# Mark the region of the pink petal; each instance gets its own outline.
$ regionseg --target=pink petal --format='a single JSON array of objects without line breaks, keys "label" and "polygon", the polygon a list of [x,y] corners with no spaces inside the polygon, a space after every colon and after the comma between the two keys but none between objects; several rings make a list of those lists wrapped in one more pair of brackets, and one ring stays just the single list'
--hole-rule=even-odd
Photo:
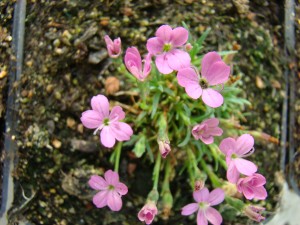
[{"label": "pink petal", "polygon": [[125,54],[124,61],[127,68],[132,74],[136,76],[135,72],[136,73],[142,69],[142,62],[140,54],[137,48],[136,47],[132,47],[127,49]]},{"label": "pink petal", "polygon": [[214,52],[210,52],[206,54],[205,54],[202,60],[201,65],[201,73],[203,77],[203,75],[206,76],[207,74],[209,69],[214,63],[222,60],[220,55],[217,54],[219,53]]},{"label": "pink petal", "polygon": [[211,119],[207,119],[202,122],[203,123],[207,124],[209,128],[210,127],[215,127],[219,125],[219,120],[215,118],[209,118]]},{"label": "pink petal", "polygon": [[202,99],[205,104],[213,108],[216,108],[222,105],[223,103],[223,96],[217,91],[213,89],[209,88],[208,89],[204,89],[202,95]]},{"label": "pink petal", "polygon": [[106,36],[105,34],[104,39],[106,43],[107,47],[109,47],[113,45],[113,41],[111,39],[107,34]]},{"label": "pink petal", "polygon": [[107,205],[108,193],[110,191],[104,190],[106,191],[101,191],[96,194],[93,198],[93,202],[96,206],[97,208],[101,208],[106,206]]},{"label": "pink petal", "polygon": [[255,197],[253,189],[249,187],[243,187],[240,189],[238,189],[240,193],[241,191],[244,195],[246,199],[251,200]]},{"label": "pink petal", "polygon": [[216,85],[225,83],[228,79],[230,74],[230,66],[227,66],[223,61],[219,61],[212,64],[212,65],[209,69],[206,74],[202,74],[203,77],[206,78],[210,86],[211,85]]},{"label": "pink petal", "polygon": [[235,165],[234,161],[232,160],[229,165],[229,166],[227,170],[227,178],[229,182],[233,183],[237,183],[237,182],[239,178],[240,174]]},{"label": "pink petal", "polygon": [[108,186],[107,182],[101,177],[97,175],[92,175],[88,183],[90,187],[96,190],[106,190]]},{"label": "pink petal", "polygon": [[261,186],[265,184],[266,183],[266,179],[263,175],[256,173],[253,175],[252,184],[254,186]]},{"label": "pink petal", "polygon": [[105,147],[110,148],[114,146],[115,144],[115,140],[116,142],[114,134],[112,133],[110,127],[108,126],[104,126],[100,133],[100,138],[101,142]]},{"label": "pink petal", "polygon": [[151,57],[152,57],[150,53],[148,53],[145,58],[144,61],[143,76],[141,77],[141,81],[142,81],[148,76],[151,71],[152,68],[151,63]]},{"label": "pink petal", "polygon": [[257,199],[262,200],[266,199],[267,195],[268,195],[266,189],[262,186],[260,187],[258,187],[254,188],[254,196],[255,194],[254,198]]},{"label": "pink petal", "polygon": [[232,153],[235,153],[236,151],[236,146],[235,148],[236,143],[235,139],[228,137],[230,138],[226,138],[222,140],[219,146],[219,148],[225,155],[226,156],[227,156]]},{"label": "pink petal", "polygon": [[207,218],[206,218],[203,210],[199,210],[197,214],[197,225],[208,225],[208,223]]},{"label": "pink petal", "polygon": [[203,141],[203,143],[208,144],[206,145],[211,144],[214,142],[214,137],[212,136],[206,137],[200,136],[201,141]]},{"label": "pink petal", "polygon": [[217,205],[224,201],[225,195],[224,191],[220,188],[218,188],[214,189],[212,192],[211,191],[209,195],[208,202],[209,202],[211,206]]},{"label": "pink petal", "polygon": [[80,119],[83,125],[87,128],[91,129],[95,129],[101,125],[102,124],[102,120],[101,115],[97,112],[93,110],[88,110],[84,112],[83,112],[81,117]]},{"label": "pink petal", "polygon": [[177,71],[183,68],[191,67],[190,66],[191,59],[190,56],[187,52],[177,49],[174,49],[170,51],[164,54],[166,54],[166,59],[170,68]]},{"label": "pink petal", "polygon": [[164,43],[160,38],[154,37],[149,39],[148,38],[146,46],[149,53],[153,54],[151,55],[156,55],[162,53],[163,49]]},{"label": "pink petal", "polygon": [[253,163],[250,161],[249,161],[241,158],[237,158],[233,160],[236,167],[238,171],[242,174],[247,175],[245,176],[250,176],[254,174],[257,170],[257,166]]},{"label": "pink petal", "polygon": [[187,205],[182,208],[181,215],[188,216],[186,215],[190,215],[192,214],[198,210],[199,206],[197,203],[191,203]]},{"label": "pink petal", "polygon": [[92,97],[91,101],[91,105],[92,109],[96,111],[100,114],[100,118],[102,119],[108,117],[109,115],[109,103],[107,98],[103,95],[99,95]]},{"label": "pink petal", "polygon": [[122,207],[122,201],[120,195],[115,191],[109,191],[107,199],[107,204],[109,208],[113,211],[119,211]]},{"label": "pink petal", "polygon": [[177,74],[177,78],[179,85],[183,87],[187,87],[191,85],[195,86],[199,86],[200,88],[199,82],[199,78],[194,69],[190,68],[182,68],[184,69],[180,69]]},{"label": "pink petal", "polygon": [[194,99],[197,99],[202,95],[203,91],[199,84],[197,85],[188,85],[186,88],[185,86],[185,90],[188,96]]},{"label": "pink petal", "polygon": [[120,182],[115,186],[115,190],[121,195],[126,195],[128,193],[128,189],[126,185]]},{"label": "pink petal", "polygon": [[222,129],[218,127],[213,127],[215,128],[209,128],[207,129],[207,133],[214,136],[221,136],[223,134],[223,130]]},{"label": "pink petal", "polygon": [[155,63],[160,73],[164,74],[168,74],[172,72],[173,72],[173,68],[172,70],[169,65],[166,57],[166,53],[162,53],[164,54],[158,55],[156,56]]},{"label": "pink petal", "polygon": [[222,218],[221,214],[215,209],[211,207],[210,207],[205,211],[205,215],[209,222],[214,225],[219,225],[221,224],[223,219]]},{"label": "pink petal", "polygon": [[109,114],[109,119],[112,120],[116,118],[118,119],[116,120],[121,120],[125,118],[125,113],[121,107],[119,106],[114,106],[111,111],[110,116]]},{"label": "pink petal", "polygon": [[188,38],[188,32],[185,28],[181,27],[176,27],[178,28],[173,29],[171,35],[171,42],[174,47],[178,47],[182,46],[187,42]]},{"label": "pink petal", "polygon": [[110,185],[115,186],[119,184],[119,177],[118,173],[111,170],[107,170],[109,171],[106,171],[104,175],[105,179],[109,186]]},{"label": "pink petal", "polygon": [[243,134],[237,139],[236,144],[236,149],[237,149],[236,153],[238,156],[242,156],[248,153],[253,148],[254,144],[254,139],[251,135],[247,134]]},{"label": "pink petal", "polygon": [[127,123],[121,122],[114,122],[109,125],[110,129],[110,131],[111,135],[119,141],[125,141],[130,140],[131,135],[133,134],[133,130],[132,129]]},{"label": "pink petal", "polygon": [[163,25],[159,27],[155,34],[155,35],[161,39],[166,43],[167,41],[167,43],[170,42],[172,32],[172,28],[168,25]]},{"label": "pink petal", "polygon": [[202,188],[204,189],[198,190],[193,192],[193,196],[194,200],[198,203],[201,202],[205,202],[207,201],[209,196],[209,192],[207,188]]}]

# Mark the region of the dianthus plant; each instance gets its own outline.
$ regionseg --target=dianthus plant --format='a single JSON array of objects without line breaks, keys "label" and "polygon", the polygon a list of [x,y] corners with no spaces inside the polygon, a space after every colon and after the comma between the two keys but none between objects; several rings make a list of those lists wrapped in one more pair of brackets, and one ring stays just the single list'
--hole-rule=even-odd
[{"label": "dianthus plant", "polygon": [[[126,84],[126,89],[112,95],[118,96],[123,95],[122,99],[128,99],[120,105],[109,103],[110,96],[98,95],[91,98],[91,109],[82,113],[81,121],[86,128],[94,129],[94,135],[99,133],[101,144],[105,147],[114,149],[111,160],[115,164],[114,171],[108,170],[103,177],[96,175],[92,176],[89,183],[92,188],[98,191],[93,200],[96,207],[101,208],[107,206],[114,211],[120,211],[123,204],[121,197],[130,191],[124,181],[120,182],[118,173],[119,163],[123,146],[129,146],[135,155],[153,168],[153,187],[149,188],[149,193],[140,209],[136,211],[138,220],[147,224],[155,223],[158,218],[167,219],[180,209],[183,216],[190,215],[196,213],[197,225],[214,224],[221,224],[223,220],[222,215],[228,207],[223,206],[227,204],[242,212],[250,218],[257,221],[264,219],[259,213],[263,211],[261,207],[247,205],[242,199],[256,199],[263,200],[268,196],[264,187],[266,180],[263,175],[259,174],[257,165],[245,158],[254,153],[254,132],[239,129],[238,122],[243,116],[241,112],[248,101],[237,96],[242,91],[238,87],[238,82],[233,75],[231,60],[236,52],[232,51],[205,51],[202,45],[209,32],[205,31],[199,39],[194,40],[184,23],[184,27],[173,28],[168,25],[163,25],[158,28],[154,36],[148,39],[145,46],[146,52],[142,56],[136,45],[126,48],[122,56],[121,38],[116,38],[113,42],[109,37],[105,36],[109,56],[113,58],[118,75]],[[173,206],[173,194],[170,187],[174,178],[181,179],[182,185],[172,188],[181,198],[181,205]],[[187,186],[191,188],[190,195],[186,191]]]}]

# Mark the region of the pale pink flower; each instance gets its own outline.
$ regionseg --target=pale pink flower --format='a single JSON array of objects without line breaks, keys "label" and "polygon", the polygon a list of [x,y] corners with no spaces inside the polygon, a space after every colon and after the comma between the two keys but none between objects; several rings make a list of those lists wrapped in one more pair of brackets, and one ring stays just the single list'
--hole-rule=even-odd
[{"label": "pale pink flower", "polygon": [[124,59],[126,67],[129,71],[132,74],[138,79],[141,81],[145,81],[143,80],[148,76],[151,71],[151,54],[148,53],[145,58],[144,61],[144,68],[142,65],[142,61],[141,56],[137,48],[135,47],[131,47],[126,50],[126,51]]},{"label": "pale pink flower", "polygon": [[209,220],[209,222],[214,225],[219,225],[221,224],[223,219],[222,218],[221,214],[215,209],[212,206],[220,204],[224,200],[225,196],[225,194],[223,190],[219,188],[215,189],[211,192],[209,193],[208,189],[207,188],[203,188],[203,189],[196,191],[193,192],[193,196],[196,203],[191,203],[183,207],[182,210],[181,214],[186,216],[192,214],[198,210],[197,219],[197,225],[207,225]]},{"label": "pale pink flower", "polygon": [[214,141],[214,136],[221,136],[223,132],[223,130],[222,129],[218,127],[219,123],[219,120],[215,118],[211,118],[211,119],[204,120],[203,122],[194,126],[192,130],[192,134],[196,140],[200,140],[199,139],[205,143],[206,144],[212,144]]},{"label": "pale pink flower", "polygon": [[258,206],[250,205],[246,207],[245,206],[244,211],[245,215],[249,217],[251,219],[257,222],[262,222],[260,221],[265,220],[265,217],[261,216],[261,214],[265,209],[265,208]]},{"label": "pale pink flower", "polygon": [[180,49],[180,47],[184,48],[184,44],[188,41],[188,32],[185,28],[181,27],[176,27],[178,28],[173,29],[168,25],[161,25],[156,32],[156,37],[153,37],[147,40],[147,49],[151,54],[156,56],[155,63],[159,71],[163,74],[168,74],[178,69],[190,66],[190,61],[191,61],[190,57],[188,53]]},{"label": "pale pink flower", "polygon": [[115,41],[112,41],[110,37],[107,35],[104,36],[104,37],[106,44],[108,53],[111,58],[117,58],[121,53],[121,39],[119,37],[113,40]]},{"label": "pale pink flower", "polygon": [[171,151],[170,142],[167,140],[158,140],[159,150],[160,152],[162,157],[165,158],[166,158],[166,157],[170,152]]},{"label": "pale pink flower", "polygon": [[119,211],[122,207],[122,201],[121,196],[126,195],[128,191],[128,189],[126,185],[120,182],[119,181],[119,177],[118,173],[111,170],[107,170],[104,175],[104,178],[97,175],[92,175],[88,183],[90,187],[95,190],[99,190],[99,191],[93,198],[93,202],[96,206],[97,208],[101,208],[107,206],[113,211]]},{"label": "pale pink flower", "polygon": [[150,201],[145,205],[144,205],[142,209],[139,211],[138,215],[138,219],[143,222],[144,222],[148,225],[152,223],[153,219],[154,219],[158,212],[155,202],[151,201]]},{"label": "pale pink flower", "polygon": [[219,147],[221,151],[225,154],[226,158],[226,162],[228,167],[227,174],[227,178],[231,183],[235,183],[238,181],[240,174],[247,175],[245,176],[250,176],[254,174],[257,170],[257,166],[253,163],[247,160],[243,159],[243,157],[247,157],[253,153],[254,140],[252,136],[248,134],[243,134],[235,140],[234,138],[226,138],[222,140]]},{"label": "pale pink flower", "polygon": [[198,71],[196,72],[194,68],[189,67],[185,68],[179,70],[177,74],[177,78],[179,85],[185,88],[186,93],[193,99],[197,99],[201,96],[204,103],[209,106],[213,108],[218,107],[222,105],[224,100],[222,95],[218,91],[211,88],[211,86],[222,85],[228,80],[230,73],[230,66],[228,66],[222,61],[221,57],[218,53],[214,52],[210,52],[205,54],[202,60],[201,77],[199,76]]},{"label": "pale pink flower", "polygon": [[91,104],[92,110],[88,110],[82,113],[81,120],[82,124],[87,128],[92,129],[96,129],[94,132],[95,135],[99,129],[100,131],[100,139],[102,144],[106,147],[110,148],[114,146],[116,140],[121,141],[125,141],[129,140],[133,132],[132,128],[126,123],[118,121],[125,119],[125,114],[120,106],[114,106],[109,113],[109,103],[107,98],[103,95],[96,95],[91,100]]},{"label": "pale pink flower", "polygon": [[266,189],[265,189],[263,185],[267,182],[266,181],[265,177],[260,174],[256,173],[252,175],[244,178],[240,178],[237,183],[237,188],[239,192],[244,194],[244,195],[248,200],[252,200],[254,198],[261,200],[262,200],[266,199],[267,195]]}]

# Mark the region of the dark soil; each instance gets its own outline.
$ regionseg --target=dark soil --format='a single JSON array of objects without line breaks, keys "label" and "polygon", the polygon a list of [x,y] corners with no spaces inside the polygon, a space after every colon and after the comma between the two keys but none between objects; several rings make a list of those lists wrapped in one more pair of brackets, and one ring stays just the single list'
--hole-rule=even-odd
[{"label": "dark soil", "polygon": [[[25,219],[34,224],[140,224],[136,217],[151,186],[151,165],[146,159],[138,160],[132,157],[131,149],[124,149],[120,171],[122,181],[128,184],[130,192],[124,199],[125,204],[121,212],[117,214],[105,209],[96,209],[91,202],[92,193],[87,185],[90,174],[99,173],[113,167],[109,162],[110,151],[100,146],[98,136],[94,137],[82,127],[79,119],[83,111],[87,109],[91,97],[100,93],[105,94],[105,79],[112,74],[121,81],[120,90],[127,90],[129,86],[122,81],[122,75],[117,72],[106,55],[105,45],[103,37],[106,33],[113,37],[121,36],[123,48],[135,45],[144,50],[147,38],[153,36],[156,29],[162,24],[169,24],[174,27],[182,25],[182,20],[189,26],[192,34],[199,37],[207,27],[213,28],[205,43],[204,53],[211,50],[239,50],[234,59],[233,74],[245,91],[244,95],[253,105],[244,110],[245,117],[241,124],[257,131],[255,160],[258,164],[261,173],[267,177],[268,199],[262,203],[270,213],[275,210],[279,192],[275,182],[275,172],[279,170],[279,145],[282,105],[284,93],[283,70],[283,3],[279,1],[244,1],[240,0],[208,1],[166,1],[135,1],[130,3],[126,1],[91,1],[81,0],[59,1],[42,1],[30,0],[27,4],[26,28],[24,58],[24,70],[21,83],[22,89],[20,101],[20,119],[17,139],[19,147],[19,165],[14,175],[19,185],[16,192],[15,207],[11,213],[11,222]],[[164,221],[160,216],[155,224],[187,224],[196,223],[180,215],[180,208],[190,200],[189,194],[183,195],[176,190],[177,185],[188,192],[188,185],[183,178],[178,178],[172,183],[175,199],[174,208],[169,221]],[[6,26],[8,34],[11,30],[11,18],[2,12],[11,11],[12,3],[8,0],[2,0],[0,4],[1,20],[0,41],[3,42],[1,33]],[[9,65],[9,42],[7,47],[1,45],[1,67]],[[5,94],[3,90],[0,96],[0,122],[4,122]],[[98,64],[91,64],[88,59],[95,52],[104,55]],[[224,224],[239,224],[242,217],[227,216]],[[126,104],[128,99],[109,96],[110,99]],[[0,80],[0,89],[5,90],[6,78]],[[22,191],[31,200],[27,201],[21,196]],[[78,141],[85,141],[83,146],[78,146]],[[136,170],[129,169],[136,166]]]}]

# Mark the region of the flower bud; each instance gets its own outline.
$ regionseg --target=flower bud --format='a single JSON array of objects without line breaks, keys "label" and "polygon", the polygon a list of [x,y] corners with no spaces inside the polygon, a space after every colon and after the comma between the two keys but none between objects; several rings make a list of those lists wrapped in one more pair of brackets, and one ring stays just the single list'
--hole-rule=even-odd
[{"label": "flower bud", "polygon": [[194,191],[196,191],[200,190],[204,187],[205,183],[203,180],[196,180],[195,183],[194,187]]},{"label": "flower bud", "polygon": [[257,222],[260,222],[266,218],[261,215],[261,213],[266,209],[264,208],[259,206],[249,205],[244,208],[244,212],[246,216],[253,220]]},{"label": "flower bud", "polygon": [[138,219],[143,222],[144,222],[148,225],[152,223],[153,219],[154,219],[158,212],[155,202],[151,201],[148,201],[139,212],[138,215]]},{"label": "flower bud", "polygon": [[185,46],[185,50],[188,51],[189,51],[194,47],[190,44],[192,43],[187,43]]},{"label": "flower bud", "polygon": [[158,143],[159,147],[159,151],[160,151],[162,157],[165,158],[166,158],[166,157],[169,153],[171,151],[170,142],[167,140],[159,140]]}]

